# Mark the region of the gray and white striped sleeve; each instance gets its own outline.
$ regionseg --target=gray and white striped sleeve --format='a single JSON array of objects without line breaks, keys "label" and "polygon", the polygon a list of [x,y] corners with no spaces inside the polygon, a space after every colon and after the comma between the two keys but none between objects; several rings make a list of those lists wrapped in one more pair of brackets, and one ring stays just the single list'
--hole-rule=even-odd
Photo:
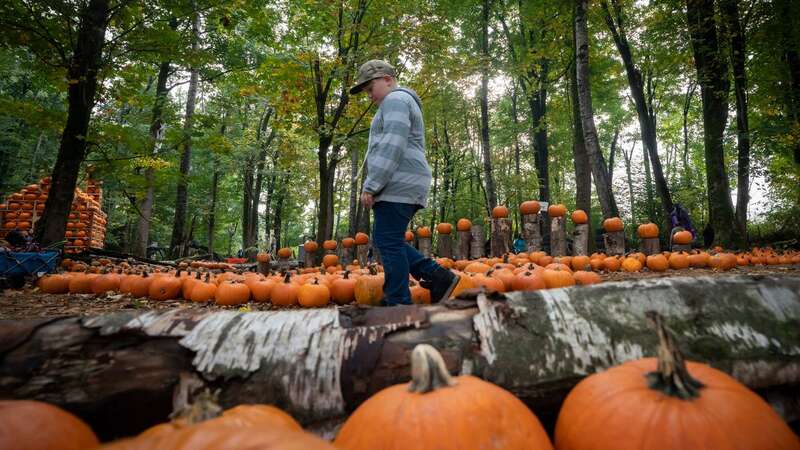
[{"label": "gray and white striped sleeve", "polygon": [[367,161],[367,178],[364,184],[364,192],[375,194],[379,193],[387,184],[398,167],[404,156],[407,149],[411,123],[410,118],[410,109],[407,103],[393,95],[388,95],[383,102],[380,109],[383,116],[383,132],[378,136]]}]

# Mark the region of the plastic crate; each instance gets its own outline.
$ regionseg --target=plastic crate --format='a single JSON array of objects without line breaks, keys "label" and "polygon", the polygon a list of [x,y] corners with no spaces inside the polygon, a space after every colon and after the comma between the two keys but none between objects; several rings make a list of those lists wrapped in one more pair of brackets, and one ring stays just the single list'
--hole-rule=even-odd
[{"label": "plastic crate", "polygon": [[12,252],[0,251],[0,276],[28,275],[32,274],[47,273],[55,271],[56,266],[60,252],[54,251],[32,252]]}]

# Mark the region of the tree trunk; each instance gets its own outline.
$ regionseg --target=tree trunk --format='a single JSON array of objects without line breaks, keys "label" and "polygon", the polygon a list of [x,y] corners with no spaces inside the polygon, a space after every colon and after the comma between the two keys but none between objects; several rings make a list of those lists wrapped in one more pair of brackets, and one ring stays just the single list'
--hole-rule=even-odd
[{"label": "tree trunk", "polygon": [[[785,61],[789,77],[786,98],[788,121],[788,130],[787,135],[797,136],[800,132],[800,31],[796,25],[800,10],[796,1],[792,0],[778,0],[774,2],[775,7],[774,15],[781,32],[780,38],[781,60]],[[800,164],[800,139],[794,138],[792,144],[795,164]]]},{"label": "tree trunk", "polygon": [[615,160],[618,146],[619,134],[619,128],[614,129],[614,136],[613,136],[609,152],[608,173],[608,183],[613,186],[613,179],[615,164]]},{"label": "tree trunk", "polygon": [[[211,256],[211,259],[214,260],[214,241],[216,217],[216,209],[218,189],[220,173],[219,168],[219,162],[215,154],[212,154],[213,173],[212,177],[211,194],[207,228],[207,242],[208,252]],[[220,135],[224,137],[226,132],[226,128],[227,110],[223,114],[222,123],[220,129]]]},{"label": "tree trunk", "polygon": [[587,16],[588,0],[579,0],[576,5],[575,12],[575,35],[574,40],[576,47],[576,80],[581,119],[585,144],[593,178],[604,218],[614,217],[619,215],[615,199],[607,177],[607,170],[602,152],[600,151],[596,128],[594,123],[589,73],[589,49]]},{"label": "tree trunk", "polygon": [[729,82],[727,61],[720,48],[713,0],[686,0],[688,25],[702,99],[706,173],[708,192],[709,221],[714,231],[714,244],[728,248],[733,247],[742,248],[744,241],[737,225],[730,194],[730,188],[725,166],[724,156],[723,137],[727,121]]},{"label": "tree trunk", "polygon": [[738,166],[737,171],[737,202],[735,212],[740,235],[747,240],[747,211],[749,200],[750,141],[748,113],[747,80],[745,65],[746,57],[746,49],[745,36],[740,21],[737,0],[721,0],[719,4],[729,41],[736,102]]},{"label": "tree trunk", "polygon": [[359,153],[357,149],[351,147],[350,152],[351,159],[350,176],[350,187],[348,221],[348,235],[352,237],[356,235],[357,230],[359,191],[358,175],[359,165]]},{"label": "tree trunk", "polygon": [[275,212],[273,216],[273,231],[276,249],[281,247],[281,235],[282,217],[286,194],[286,185],[289,181],[289,173],[284,173],[280,178],[280,182],[277,188],[275,206]]},{"label": "tree trunk", "polygon": [[[252,241],[251,247],[257,245],[258,239],[258,220],[259,218],[258,209],[261,199],[261,192],[263,187],[264,173],[268,152],[276,134],[275,128],[270,126],[269,122],[275,112],[275,110],[266,105],[265,112],[260,121],[256,141],[259,145],[260,149],[257,159],[256,173],[254,185],[252,189],[252,195],[250,209],[250,218],[249,222],[250,228],[249,235]],[[248,256],[254,258],[257,251]],[[271,130],[267,133],[268,127]]]},{"label": "tree trunk", "polygon": [[[147,257],[147,248],[149,244],[149,239],[155,188],[155,169],[148,165],[145,169],[145,194],[139,205],[139,214],[137,225],[137,236],[134,254],[141,257]],[[150,129],[150,138],[152,142],[151,156],[155,157],[160,147],[164,135],[163,114],[163,108],[167,100],[167,82],[170,71],[170,61],[164,61],[160,63],[158,75]]]},{"label": "tree trunk", "polygon": [[[537,173],[539,189],[539,200],[547,202],[550,202],[549,168],[549,158],[548,137],[546,121],[546,105],[547,91],[544,83],[540,81],[540,87],[529,96],[528,100],[531,113],[531,133],[533,137],[532,148]],[[547,60],[543,60],[542,71],[541,76],[547,77]]]},{"label": "tree trunk", "polygon": [[643,164],[645,175],[645,181],[646,199],[647,203],[646,208],[648,221],[651,222],[655,221],[654,201],[650,159],[649,153],[643,145]]},{"label": "tree trunk", "polygon": [[590,218],[591,208],[591,169],[584,141],[578,94],[576,68],[576,64],[572,64],[570,71],[570,97],[572,109],[573,129],[573,151],[575,175],[576,195],[576,209],[582,209]]},{"label": "tree trunk", "polygon": [[483,0],[482,13],[481,48],[482,59],[481,66],[481,83],[480,98],[481,120],[481,146],[483,157],[483,164],[485,176],[485,182],[489,208],[490,210],[497,206],[497,199],[491,157],[489,129],[488,96],[489,61],[490,57],[489,52],[488,34],[490,7],[489,0]]},{"label": "tree trunk", "polygon": [[[514,159],[514,185],[515,205],[520,205],[523,201],[520,189],[522,182],[520,164],[520,152],[519,129],[519,124],[517,104],[518,98],[516,81],[512,81],[514,84],[511,99],[511,112],[513,124]],[[518,207],[516,208],[517,222],[518,224],[522,224],[522,218]]]},{"label": "tree trunk", "polygon": [[94,317],[63,317],[7,321],[0,328],[0,397],[38,399],[64,408],[83,418],[104,440],[135,434],[156,423],[168,421],[173,395],[195,384],[198,390],[219,389],[219,401],[225,409],[241,403],[271,403],[287,411],[307,428],[328,438],[355,407],[383,388],[410,380],[409,354],[418,343],[429,343],[439,349],[451,374],[472,374],[509,390],[535,412],[551,433],[564,396],[585,376],[628,361],[656,355],[657,334],[646,322],[643,311],[657,309],[674,331],[687,360],[702,361],[729,374],[771,400],[786,421],[797,421],[800,366],[793,350],[800,345],[800,337],[791,330],[800,318],[800,281],[795,277],[760,277],[729,275],[720,277],[664,278],[594,285],[579,289],[556,289],[511,293],[499,299],[456,300],[433,306],[401,306],[390,308],[329,308],[249,312],[195,308],[142,311],[128,310]]},{"label": "tree trunk", "polygon": [[633,156],[633,152],[635,148],[635,141],[632,145],[630,152],[626,152],[623,148],[622,150],[625,163],[626,170],[626,174],[627,182],[629,190],[630,210],[631,218],[632,223],[637,223],[636,215],[635,215],[633,182],[632,179],[632,166],[631,161]]},{"label": "tree trunk", "polygon": [[[199,73],[197,67],[192,67],[190,73],[190,80],[187,95],[187,100],[183,133],[183,151],[181,155],[180,174],[177,184],[175,213],[170,246],[170,251],[172,258],[177,258],[183,255],[185,251],[182,244],[185,240],[185,226],[188,203],[188,178],[190,173],[191,163],[193,117],[196,103]],[[192,27],[192,52],[199,51],[200,17],[199,12],[195,12]]]},{"label": "tree trunk", "polygon": [[652,103],[653,95],[651,79],[649,74],[647,82],[648,92],[646,97],[644,81],[641,72],[636,66],[628,40],[623,19],[622,7],[618,0],[611,0],[614,12],[613,16],[606,0],[600,2],[604,12],[605,21],[612,34],[616,47],[622,59],[625,68],[632,99],[633,99],[639,121],[641,137],[644,149],[648,154],[655,181],[656,191],[662,203],[665,224],[668,223],[669,215],[673,208],[673,203],[667,182],[664,176],[657,146],[656,117]]},{"label": "tree trunk", "polygon": [[64,240],[67,220],[71,207],[81,165],[86,155],[87,136],[96,94],[98,73],[101,68],[105,33],[110,10],[109,0],[91,0],[85,8],[80,11],[80,28],[77,33],[77,40],[67,73],[69,79],[67,120],[63,131],[57,159],[51,177],[51,186],[43,215],[36,223],[36,240],[44,247]]}]

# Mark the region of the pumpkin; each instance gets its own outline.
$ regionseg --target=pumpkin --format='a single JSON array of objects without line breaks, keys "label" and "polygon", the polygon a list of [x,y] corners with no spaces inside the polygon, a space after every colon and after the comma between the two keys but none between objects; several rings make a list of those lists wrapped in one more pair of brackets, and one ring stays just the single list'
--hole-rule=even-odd
[{"label": "pumpkin", "polygon": [[487,292],[504,292],[507,290],[503,281],[499,278],[494,277],[494,270],[491,270],[485,274],[477,274],[472,277],[472,284],[477,288],[483,287]]},{"label": "pumpkin", "polygon": [[115,292],[119,290],[121,280],[119,275],[115,273],[105,273],[93,279],[92,282],[92,292],[97,295],[104,294],[108,292]]},{"label": "pumpkin", "polygon": [[577,255],[572,258],[571,263],[573,270],[577,271],[582,270],[580,271],[591,270],[590,257],[583,255]]},{"label": "pumpkin", "polygon": [[653,223],[646,223],[638,226],[637,229],[637,233],[640,238],[657,238],[659,234],[659,230],[657,225]]},{"label": "pumpkin", "polygon": [[475,261],[468,264],[463,270],[464,272],[471,273],[480,273],[484,274],[491,270],[491,266],[484,263],[477,261]]},{"label": "pumpkin", "polygon": [[2,423],[2,432],[0,432],[0,448],[4,449],[25,450],[81,450],[94,448],[99,445],[99,441],[89,426],[77,417],[61,408],[42,402],[30,400],[1,400],[0,405],[0,423]]},{"label": "pumpkin", "polygon": [[539,213],[541,206],[539,202],[534,200],[529,200],[521,203],[520,208],[520,213],[524,215],[537,214]]},{"label": "pumpkin", "polygon": [[99,275],[87,273],[76,273],[70,277],[69,286],[69,292],[75,294],[89,294],[93,293],[92,288],[92,280]]},{"label": "pumpkin", "polygon": [[613,272],[618,271],[621,265],[620,260],[616,257],[610,256],[603,259],[603,269],[609,272]]},{"label": "pumpkin", "polygon": [[756,394],[725,373],[704,364],[685,361],[672,334],[657,313],[650,311],[646,316],[657,331],[659,342],[656,358],[646,358],[630,361],[584,378],[568,395],[561,408],[555,428],[555,447],[560,450],[588,450],[613,449],[617,450],[716,449],[757,449],[761,450],[800,449],[800,442],[791,430],[772,408]]},{"label": "pumpkin", "polygon": [[462,218],[457,221],[456,227],[457,231],[470,231],[472,224],[470,220],[465,218]]},{"label": "pumpkin", "polygon": [[419,344],[411,352],[411,383],[394,385],[379,392],[360,405],[342,426],[334,442],[336,447],[346,450],[374,450],[403,448],[448,450],[452,449],[467,450],[481,449],[530,450],[553,449],[549,439],[538,419],[521,401],[508,391],[471,375],[452,377],[448,372],[441,355],[431,345]]},{"label": "pumpkin", "polygon": [[687,231],[679,231],[673,234],[673,243],[677,244],[686,245],[691,244],[693,238],[691,232]]},{"label": "pumpkin", "polygon": [[191,291],[189,300],[193,302],[207,302],[215,299],[215,295],[218,287],[217,284],[210,280],[210,274],[206,273],[205,281],[196,282]]},{"label": "pumpkin", "polygon": [[417,304],[431,304],[431,297],[429,289],[423,288],[417,281],[412,281],[409,288],[410,292],[411,298],[412,303]]},{"label": "pumpkin", "polygon": [[547,288],[557,288],[571,286],[575,284],[575,281],[570,270],[561,268],[547,268],[542,273],[542,278]]},{"label": "pumpkin", "polygon": [[417,230],[417,236],[423,238],[430,238],[432,234],[432,233],[429,227],[423,226],[424,227],[419,227]]},{"label": "pumpkin", "polygon": [[696,254],[692,254],[688,256],[689,263],[691,267],[700,268],[706,267],[708,265],[708,261],[710,256],[708,253],[702,252]]},{"label": "pumpkin", "polygon": [[334,250],[337,248],[338,244],[336,240],[327,240],[323,241],[323,249],[326,250]]},{"label": "pumpkin", "polygon": [[130,294],[135,298],[147,297],[149,295],[149,291],[150,285],[154,278],[149,276],[149,275],[146,271],[139,276],[134,275],[132,278],[133,279],[130,285]]},{"label": "pumpkin", "polygon": [[269,253],[265,252],[259,252],[256,257],[257,261],[261,263],[269,263],[271,258]]},{"label": "pumpkin", "polygon": [[288,271],[284,276],[284,278],[282,282],[275,285],[272,289],[270,296],[270,300],[273,305],[284,306],[289,306],[297,304],[297,285],[291,281],[291,275]]},{"label": "pumpkin", "polygon": [[502,218],[507,218],[509,214],[509,210],[506,206],[498,205],[493,208],[491,212],[493,218],[497,219]]},{"label": "pumpkin", "polygon": [[330,267],[335,266],[339,263],[339,259],[337,255],[333,254],[328,254],[323,257],[322,261],[322,265],[325,267]]},{"label": "pumpkin", "polygon": [[330,289],[325,285],[319,283],[319,279],[315,279],[313,283],[308,283],[303,285],[298,288],[298,302],[301,306],[309,308],[316,307],[322,307],[328,304],[331,298]]},{"label": "pumpkin", "polygon": [[272,450],[337,450],[333,446],[309,433],[289,429],[282,427],[266,427],[256,424],[252,426],[238,427],[228,421],[219,421],[213,419],[208,422],[176,429],[169,432],[156,433],[117,441],[98,448],[98,450],[230,450],[249,449]]},{"label": "pumpkin", "polygon": [[69,292],[70,277],[65,275],[57,274],[53,274],[51,275],[45,275],[37,280],[37,287],[43,292],[49,294],[65,294]]},{"label": "pumpkin", "polygon": [[269,302],[271,297],[272,290],[276,284],[276,282],[270,279],[260,279],[252,282],[248,287],[250,288],[253,301],[258,302]]},{"label": "pumpkin", "polygon": [[602,282],[602,278],[596,272],[579,270],[573,273],[573,277],[576,283],[580,285],[587,285],[596,284]]},{"label": "pumpkin", "polygon": [[512,290],[519,291],[529,291],[541,289],[545,289],[547,287],[544,281],[540,275],[534,272],[529,271],[525,271],[517,274],[512,284]]},{"label": "pumpkin", "polygon": [[148,294],[151,299],[162,301],[167,300],[176,299],[182,290],[181,269],[178,269],[174,276],[160,276],[154,279],[150,284]]},{"label": "pumpkin", "polygon": [[671,254],[668,260],[670,268],[677,270],[681,269],[685,269],[689,267],[690,263],[687,254],[681,252],[681,253],[676,252]]},{"label": "pumpkin", "polygon": [[342,239],[342,247],[345,248],[350,248],[354,247],[355,243],[354,239],[350,237],[346,237]]},{"label": "pumpkin", "polygon": [[282,247],[284,248],[280,248],[277,252],[278,257],[282,259],[287,259],[291,257],[292,255],[292,251],[291,249],[287,247]]},{"label": "pumpkin", "polygon": [[449,223],[439,223],[436,228],[438,234],[447,235],[451,234],[452,230],[452,225]]},{"label": "pumpkin", "polygon": [[408,242],[412,242],[414,239],[414,233],[411,231],[406,231],[404,237],[405,241]]},{"label": "pumpkin", "polygon": [[579,209],[574,211],[571,215],[571,218],[574,224],[578,225],[579,224],[584,224],[588,223],[589,218],[586,212],[582,210]]},{"label": "pumpkin", "polygon": [[334,302],[341,305],[350,303],[355,299],[354,294],[356,279],[350,277],[351,271],[345,271],[342,278],[339,278],[333,281],[330,288],[331,296]]},{"label": "pumpkin", "polygon": [[657,272],[661,272],[666,271],[669,266],[669,263],[666,257],[662,254],[656,254],[647,256],[646,261],[646,265],[650,271]]},{"label": "pumpkin", "polygon": [[244,304],[249,301],[251,293],[249,288],[243,283],[239,281],[223,281],[217,288],[215,294],[215,304],[224,306]]},{"label": "pumpkin", "polygon": [[460,278],[450,295],[450,298],[454,298],[458,296],[462,292],[467,289],[475,288],[475,284],[470,276],[465,273],[455,273]]},{"label": "pumpkin", "polygon": [[613,218],[608,218],[603,221],[603,227],[606,232],[618,232],[623,230],[624,226],[622,220],[618,217],[611,217]]},{"label": "pumpkin", "polygon": [[369,236],[365,233],[361,232],[357,232],[355,236],[355,241],[356,245],[365,245],[369,243]]},{"label": "pumpkin", "polygon": [[377,273],[375,266],[369,266],[370,274],[361,276],[356,282],[354,288],[354,297],[357,303],[363,305],[370,305],[375,306],[379,305],[383,297],[383,291],[384,277],[383,273]]},{"label": "pumpkin", "polygon": [[624,258],[622,262],[621,267],[624,271],[629,272],[637,272],[641,270],[643,266],[640,260],[636,257],[629,256]]},{"label": "pumpkin", "polygon": [[554,204],[554,205],[550,205],[548,208],[548,215],[551,217],[562,217],[566,215],[567,210],[564,204]]}]

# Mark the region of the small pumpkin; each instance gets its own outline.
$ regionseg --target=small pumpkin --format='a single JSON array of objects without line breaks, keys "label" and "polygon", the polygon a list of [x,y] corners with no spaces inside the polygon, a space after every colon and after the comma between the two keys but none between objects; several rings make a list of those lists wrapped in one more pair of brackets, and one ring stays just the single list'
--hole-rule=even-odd
[{"label": "small pumpkin", "polygon": [[556,204],[548,206],[548,216],[553,217],[562,217],[566,215],[567,209],[565,205],[561,204]]},{"label": "small pumpkin", "polygon": [[509,214],[509,211],[507,207],[502,205],[498,205],[493,208],[491,213],[493,218],[497,219],[502,218],[507,218]]},{"label": "small pumpkin", "polygon": [[533,200],[528,200],[530,201],[525,201],[521,203],[520,208],[520,213],[524,215],[538,214],[541,208],[540,202]]},{"label": "small pumpkin", "polygon": [[656,254],[647,256],[646,261],[646,265],[650,271],[657,272],[661,272],[666,271],[669,265],[668,259],[662,254]]},{"label": "small pumpkin", "polygon": [[583,210],[579,209],[574,211],[571,215],[571,218],[574,224],[578,225],[579,224],[587,224],[589,219],[587,213]]},{"label": "small pumpkin", "polygon": [[291,248],[285,247],[281,248],[277,251],[277,253],[278,257],[282,259],[287,259],[291,257],[292,257],[292,252]]},{"label": "small pumpkin", "polygon": [[[409,448],[408,443],[412,441],[414,449],[463,450],[492,449],[521,450],[550,450],[552,446],[547,435],[538,419],[521,401],[508,391],[471,375],[452,377],[448,372],[441,355],[434,347],[425,344],[415,346],[411,356],[411,382],[392,386],[379,392],[360,405],[342,426],[334,442],[336,447],[346,450],[371,450]],[[413,423],[427,425],[408,427]]]},{"label": "small pumpkin", "polygon": [[239,281],[223,281],[217,288],[215,294],[215,304],[224,306],[244,304],[249,301],[251,294],[250,290],[247,285]]},{"label": "small pumpkin", "polygon": [[335,240],[327,240],[323,241],[323,249],[331,251],[336,249],[338,245],[337,241]]},{"label": "small pumpkin", "polygon": [[355,299],[354,294],[356,279],[350,277],[351,271],[345,271],[342,277],[333,281],[331,285],[331,297],[335,303],[342,305],[350,303]]},{"label": "small pumpkin", "polygon": [[457,231],[470,231],[472,224],[470,220],[465,218],[462,218],[457,221],[456,227]]},{"label": "small pumpkin", "polygon": [[452,230],[452,225],[449,223],[439,223],[436,228],[438,234],[447,235],[451,234]]},{"label": "small pumpkin", "polygon": [[328,304],[331,298],[330,289],[325,285],[319,283],[319,279],[315,279],[313,283],[308,283],[303,285],[298,288],[298,302],[301,306],[309,308],[318,307],[322,307]]},{"label": "small pumpkin", "polygon": [[643,266],[640,260],[635,257],[629,256],[624,258],[622,262],[621,267],[624,271],[629,272],[637,272],[641,270]]},{"label": "small pumpkin", "polygon": [[602,278],[596,272],[590,271],[585,271],[581,270],[573,273],[573,277],[576,283],[580,285],[588,285],[600,283],[602,282]]},{"label": "small pumpkin", "polygon": [[216,292],[218,285],[210,280],[210,273],[206,273],[205,280],[203,281],[196,282],[191,291],[189,300],[193,302],[207,302],[215,299]]},{"label": "small pumpkin", "polygon": [[270,300],[273,305],[282,306],[289,306],[297,304],[297,285],[291,281],[291,275],[288,271],[284,276],[284,277],[282,282],[276,284],[272,289],[270,297]]},{"label": "small pumpkin", "polygon": [[354,296],[357,303],[363,305],[370,305],[375,306],[379,305],[383,297],[384,274],[377,272],[374,266],[369,266],[370,274],[361,276],[356,282],[354,288]]},{"label": "small pumpkin", "polygon": [[408,230],[405,233],[404,238],[406,242],[412,242],[414,239],[414,234],[412,231]]},{"label": "small pumpkin", "polygon": [[43,292],[49,294],[65,294],[69,292],[69,287],[70,277],[66,275],[56,274],[49,275],[45,275],[37,280],[37,287]]},{"label": "small pumpkin", "polygon": [[355,244],[355,240],[351,237],[346,237],[342,239],[342,247],[345,248],[353,248]]},{"label": "small pumpkin", "polygon": [[417,236],[423,238],[429,238],[433,235],[429,227],[425,226],[417,228]]},{"label": "small pumpkin", "polygon": [[355,241],[356,245],[365,245],[369,243],[369,236],[365,233],[361,232],[357,232],[355,236]]},{"label": "small pumpkin", "polygon": [[677,244],[686,245],[691,244],[693,238],[691,232],[683,230],[685,231],[679,231],[673,234],[673,243]]},{"label": "small pumpkin", "polygon": [[89,426],[76,416],[58,407],[42,402],[30,400],[1,400],[0,405],[0,419],[3,429],[0,433],[0,448],[4,449],[25,450],[81,450],[94,448],[99,445],[98,439]]},{"label": "small pumpkin", "polygon": [[622,221],[619,217],[612,217],[604,220],[603,223],[603,227],[606,232],[619,232],[624,229],[624,225]]},{"label": "small pumpkin", "polygon": [[651,222],[642,224],[637,227],[637,233],[640,238],[658,238],[659,234],[659,230],[657,225]]},{"label": "small pumpkin", "polygon": [[545,284],[548,289],[553,288],[567,287],[575,284],[575,281],[570,270],[561,268],[547,268],[542,273],[542,278]]},{"label": "small pumpkin", "polygon": [[271,258],[270,254],[267,252],[259,252],[256,257],[257,261],[261,263],[269,263]]},{"label": "small pumpkin", "polygon": [[339,259],[337,255],[333,254],[328,254],[323,257],[322,261],[322,265],[325,267],[330,267],[335,266],[339,264]]}]

